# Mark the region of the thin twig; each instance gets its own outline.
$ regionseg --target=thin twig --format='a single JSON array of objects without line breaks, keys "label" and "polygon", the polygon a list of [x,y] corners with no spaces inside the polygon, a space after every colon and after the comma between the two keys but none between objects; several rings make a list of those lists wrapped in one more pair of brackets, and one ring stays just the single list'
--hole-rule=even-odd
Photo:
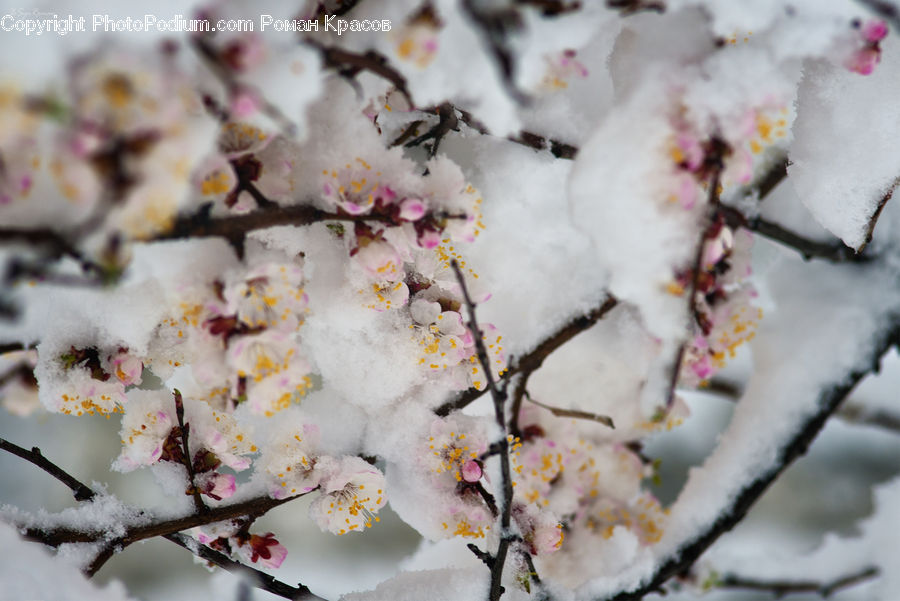
[{"label": "thin twig", "polygon": [[855,573],[838,578],[826,583],[815,581],[763,580],[748,578],[733,574],[725,574],[717,583],[717,588],[753,590],[771,592],[777,599],[789,594],[808,593],[817,594],[824,598],[828,598],[837,591],[856,585],[879,576],[881,571],[876,567],[870,566]]},{"label": "thin twig", "polygon": [[729,226],[733,228],[742,227],[797,251],[804,259],[809,260],[815,258],[822,259],[832,262],[865,262],[871,260],[872,256],[865,254],[858,254],[840,242],[829,243],[813,241],[798,234],[778,224],[759,217],[748,218],[736,208],[725,205],[720,205],[719,210]]},{"label": "thin twig", "polygon": [[290,600],[300,600],[305,599],[325,601],[322,597],[315,595],[304,585],[299,583],[296,587],[286,584],[263,572],[239,562],[233,560],[227,556],[204,545],[185,535],[178,533],[163,536],[168,540],[184,548],[199,557],[223,569],[236,574],[248,576],[252,581],[255,587]]},{"label": "thin twig", "polygon": [[[697,302],[697,295],[702,270],[705,271],[703,263],[704,251],[712,229],[717,226],[715,217],[720,205],[719,188],[721,174],[724,169],[723,154],[727,147],[725,142],[714,136],[711,141],[713,146],[717,150],[710,158],[713,162],[711,178],[708,184],[708,194],[700,237],[696,245],[694,258],[692,266],[690,286],[687,292],[687,306],[691,322],[699,324],[700,317]],[[665,400],[665,408],[670,410],[675,401],[676,391],[687,345],[687,341],[682,341],[675,355],[671,370],[670,379]]]},{"label": "thin twig", "polygon": [[623,16],[629,16],[641,12],[654,12],[660,14],[664,12],[666,7],[665,3],[659,0],[606,0],[607,8],[620,10]]},{"label": "thin twig", "polygon": [[[235,561],[198,543],[191,544],[187,537],[177,532],[193,527],[243,516],[257,517],[273,508],[309,493],[294,496],[281,499],[262,497],[228,506],[222,506],[210,509],[206,514],[189,516],[135,527],[125,536],[105,546],[87,569],[91,574],[96,573],[113,554],[134,542],[157,536],[161,536],[189,550],[202,558],[230,571],[248,573],[253,577],[254,586],[288,599],[322,599],[310,592],[308,588],[301,584],[294,588],[258,570]],[[93,499],[96,495],[94,491],[44,457],[36,446],[30,451],[0,438],[0,448],[29,461],[68,486],[73,492],[76,500],[85,501]],[[67,532],[68,536],[58,536],[52,541],[41,537],[41,529],[26,529],[24,534],[26,538],[54,546],[68,542],[96,542],[104,539],[105,532],[87,533],[63,529],[56,530],[57,535]]]},{"label": "thin twig", "polygon": [[255,88],[239,81],[233,70],[223,61],[221,56],[210,43],[207,36],[197,35],[191,38],[193,48],[203,60],[208,68],[220,81],[227,91],[229,95],[234,96],[245,91],[251,91],[261,106],[261,112],[268,117],[280,127],[284,134],[290,137],[296,135],[299,127],[276,106],[269,101]]},{"label": "thin twig", "polygon": [[516,136],[511,136],[506,139],[527,146],[536,150],[549,150],[555,157],[563,159],[574,159],[577,154],[579,149],[574,146],[549,137],[545,137],[535,133],[523,130]]},{"label": "thin twig", "polygon": [[607,426],[613,429],[615,428],[612,418],[608,416],[580,410],[572,409],[567,409],[551,406],[540,402],[532,398],[526,389],[523,396],[531,403],[550,411],[554,416],[588,420],[597,422]]},{"label": "thin twig", "polygon": [[337,47],[326,46],[308,37],[305,42],[318,50],[322,56],[324,67],[335,69],[340,75],[353,79],[360,71],[367,71],[390,82],[406,99],[411,109],[416,106],[407,88],[406,78],[392,66],[384,55],[372,50],[359,54]]},{"label": "thin twig", "polygon": [[[516,374],[539,369],[546,358],[556,350],[580,333],[591,327],[617,305],[618,301],[615,297],[608,295],[600,306],[585,314],[571,320],[538,344],[530,351],[511,364],[501,378],[507,380]],[[447,416],[453,411],[462,409],[482,396],[487,391],[470,388],[462,393],[455,399],[444,404],[435,409],[435,413],[440,416]]]},{"label": "thin twig", "polygon": [[[118,539],[120,545],[124,547],[139,541],[213,523],[246,516],[255,517],[261,516],[276,507],[304,496],[309,493],[302,494],[275,500],[269,496],[255,498],[234,504],[212,507],[204,514],[195,513],[176,518],[153,521],[139,525],[128,527],[124,535]],[[62,544],[80,542],[98,542],[106,539],[108,535],[104,530],[93,531],[63,527],[49,528],[28,527],[24,529],[23,534],[28,539],[53,547],[57,547]]]},{"label": "thin twig", "polygon": [[184,424],[184,409],[182,396],[179,390],[175,389],[173,393],[182,446],[182,462],[187,471],[189,486],[189,492],[191,493],[196,511],[201,514],[207,513],[209,509],[204,502],[199,489],[196,483],[196,476],[193,464],[192,456],[189,446],[189,438],[190,424]]},{"label": "thin twig", "polygon": [[501,524],[500,540],[491,565],[491,581],[488,601],[497,601],[504,592],[501,585],[502,575],[509,547],[512,540],[510,531],[513,489],[509,456],[509,443],[505,415],[505,403],[507,399],[506,386],[497,386],[493,375],[491,363],[483,339],[483,335],[478,325],[475,313],[475,305],[470,296],[461,270],[455,259],[450,262],[462,291],[468,314],[468,327],[475,341],[476,352],[487,382],[486,387],[493,399],[496,421],[501,433],[501,438],[495,443],[499,449],[498,457],[500,461],[503,493],[503,505],[500,518]]},{"label": "thin twig", "polygon": [[74,498],[79,501],[85,501],[90,500],[94,497],[94,493],[91,489],[75,478],[44,457],[38,447],[33,447],[30,451],[0,437],[0,449],[4,450],[26,460],[40,468],[67,486],[73,493]]},{"label": "thin twig", "polygon": [[459,131],[459,121],[454,107],[448,103],[443,103],[435,109],[439,118],[438,123],[431,128],[425,133],[406,143],[404,146],[408,148],[417,146],[428,140],[433,140],[429,148],[429,157],[435,157],[439,145],[444,136],[451,131]]},{"label": "thin twig", "polygon": [[0,343],[0,355],[13,352],[32,349],[36,346],[36,343],[26,344],[19,342],[8,342],[6,343]]},{"label": "thin twig", "polygon": [[462,0],[461,7],[463,11],[479,32],[494,58],[500,73],[501,81],[506,91],[515,102],[521,105],[526,104],[529,100],[528,96],[518,89],[515,82],[515,66],[513,60],[513,56],[508,47],[507,38],[510,31],[521,29],[523,19],[519,12],[513,8],[494,8],[474,0]]}]

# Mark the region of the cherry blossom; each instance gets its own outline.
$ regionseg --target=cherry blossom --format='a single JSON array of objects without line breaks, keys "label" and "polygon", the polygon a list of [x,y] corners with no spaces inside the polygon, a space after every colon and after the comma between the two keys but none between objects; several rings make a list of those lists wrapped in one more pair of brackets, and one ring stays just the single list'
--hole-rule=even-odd
[{"label": "cherry blossom", "polygon": [[381,519],[377,517],[378,510],[387,502],[384,477],[380,471],[359,457],[346,456],[341,459],[320,460],[320,468],[327,474],[320,483],[322,494],[310,505],[310,516],[323,531],[328,531],[340,535],[355,531],[362,531]]}]

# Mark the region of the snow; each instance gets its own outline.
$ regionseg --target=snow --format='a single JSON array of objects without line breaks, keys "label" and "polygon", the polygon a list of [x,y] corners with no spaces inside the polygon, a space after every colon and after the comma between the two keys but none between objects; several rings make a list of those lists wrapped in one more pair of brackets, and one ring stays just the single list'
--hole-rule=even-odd
[{"label": "snow", "polygon": [[[517,104],[479,25],[457,1],[369,0],[352,8],[349,18],[392,19],[393,30],[385,33],[310,36],[315,42],[361,53],[378,50],[405,78],[419,110],[409,111],[390,84],[370,72],[356,78],[324,71],[319,50],[293,36],[216,36],[215,43],[260,43],[255,68],[239,75],[301,127],[295,139],[276,135],[282,125],[261,114],[245,115],[269,143],[261,152],[259,188],[280,203],[356,214],[375,200],[337,187],[373,170],[401,199],[393,229],[359,234],[350,222],[273,228],[252,233],[242,258],[222,239],[153,243],[123,240],[130,265],[118,287],[76,288],[29,281],[2,291],[24,308],[18,323],[3,323],[1,340],[39,341],[37,371],[43,405],[58,411],[63,393],[89,390],[105,400],[101,413],[124,411],[120,437],[111,419],[110,441],[130,439],[117,468],[150,464],[158,485],[123,484],[90,502],[55,513],[4,508],[3,517],[15,524],[102,532],[105,541],[153,517],[184,515],[192,510],[180,463],[157,463],[172,418],[143,433],[143,416],[171,405],[171,388],[184,391],[192,444],[214,448],[217,458],[235,471],[255,462],[256,471],[240,475],[230,503],[272,493],[272,476],[316,460],[326,480],[293,475],[299,487],[324,482],[338,503],[360,489],[386,493],[350,511],[360,527],[380,508],[380,522],[366,536],[333,537],[317,530],[306,509],[331,531],[328,496],[293,501],[258,527],[272,529],[293,554],[278,575],[288,582],[295,576],[333,598],[458,601],[485,598],[490,573],[464,545],[470,540],[492,549],[499,537],[494,519],[467,485],[478,482],[496,494],[500,482],[496,458],[484,464],[483,479],[454,481],[448,458],[426,445],[444,435],[443,450],[468,450],[468,474],[483,474],[478,457],[499,435],[485,398],[465,413],[440,420],[433,413],[466,379],[422,368],[421,331],[461,336],[463,325],[438,327],[462,313],[454,276],[425,247],[441,237],[416,220],[427,210],[469,211],[466,201],[477,199],[477,235],[461,231],[449,251],[465,262],[480,324],[504,339],[495,356],[520,357],[561,326],[615,296],[620,303],[596,325],[553,354],[532,378],[528,389],[536,401],[611,416],[615,430],[587,420],[556,419],[531,426],[602,446],[595,475],[625,505],[644,494],[651,469],[623,445],[675,424],[684,405],[660,422],[647,419],[667,399],[675,357],[694,327],[681,277],[693,267],[706,226],[708,185],[703,145],[722,137],[730,149],[722,158],[722,199],[815,240],[865,244],[877,205],[896,184],[900,47],[893,34],[883,42],[883,58],[869,77],[846,69],[861,43],[855,19],[866,11],[851,1],[779,3],[671,0],[665,13],[623,17],[599,4],[553,18],[521,5],[521,28],[504,37],[515,57],[511,84],[534,97]],[[841,265],[802,262],[793,252],[763,241],[753,248],[763,318],[754,344],[738,358],[753,372],[728,425],[703,465],[692,469],[655,546],[624,524],[609,525],[607,538],[578,522],[595,509],[570,490],[563,551],[536,559],[542,577],[559,600],[591,599],[635,586],[725,512],[747,483],[769,471],[782,447],[819,407],[820,393],[871,367],[875,343],[900,306],[900,257],[893,248],[899,221],[895,203],[887,205],[869,251],[876,262]],[[101,184],[88,160],[66,176],[83,184],[82,199],[64,200],[47,168],[23,198],[0,198],[3,224],[74,227],[93,210],[101,210],[105,227],[159,225],[144,210],[163,192],[170,208],[195,211],[197,166],[221,159],[222,148],[211,155],[214,120],[187,101],[193,119],[165,124],[179,143],[156,150],[139,172],[148,188],[100,205]],[[0,542],[15,556],[0,567],[17,598],[125,598],[121,587],[96,593],[62,562],[78,565],[89,560],[97,545],[65,545],[53,561],[0,525]],[[876,514],[848,542],[831,536],[814,557],[791,565],[812,575],[873,561],[889,575],[868,591],[887,599],[897,596],[896,549],[890,535],[897,519],[897,483],[879,489]],[[469,112],[493,135],[464,126],[443,138],[436,159],[423,150],[385,146],[413,120],[436,121],[432,105],[449,102]],[[235,306],[259,291],[280,265],[293,268],[294,279],[277,294],[297,293],[282,319],[289,331],[268,339],[258,323],[238,322]],[[26,119],[0,102],[4,173],[28,168],[29,144],[57,151],[77,120],[46,123],[27,143],[16,138]],[[151,93],[188,82],[224,104],[247,111],[254,98],[234,98],[183,46],[170,81],[168,70],[145,73]],[[25,74],[20,63],[7,70],[35,89],[63,79],[63,49],[71,53],[82,41],[3,43],[20,54],[24,48],[39,66]],[[255,370],[287,371],[287,358],[298,357],[308,375],[302,395],[256,388]],[[63,366],[63,354],[96,347],[101,365],[127,355],[129,374],[107,374],[102,387],[85,366]],[[788,180],[763,201],[741,194],[786,153],[792,162]],[[505,138],[524,130],[581,147],[573,162]],[[896,376],[862,386],[858,402],[871,411],[893,409],[884,392],[896,390]],[[223,15],[297,17],[283,3],[248,7],[227,1]],[[371,288],[400,290],[393,307],[371,302]],[[69,442],[71,431],[101,432],[72,418],[55,435]],[[528,599],[507,568],[505,600]],[[252,410],[257,397],[277,396],[280,412]],[[175,344],[177,326],[194,320],[191,344]],[[105,48],[98,78],[129,40]],[[420,543],[452,534],[447,515],[470,537]],[[85,93],[103,88],[86,76],[70,82]],[[297,430],[318,434],[304,441],[311,448],[290,446]],[[216,197],[213,216],[239,215]],[[92,256],[101,257],[101,235],[83,245]],[[277,347],[273,359],[240,340]],[[283,298],[265,297],[259,311],[266,316]],[[64,273],[79,273],[69,258],[53,266]],[[121,447],[101,453],[103,471]],[[22,248],[1,251],[4,264]]]},{"label": "snow", "polygon": [[[571,173],[569,184],[570,209],[573,219],[590,241],[595,268],[609,275],[609,289],[617,298],[636,304],[649,331],[660,338],[669,339],[681,336],[687,317],[684,299],[665,291],[676,269],[692,264],[700,234],[696,211],[683,210],[680,205],[667,203],[669,181],[646,156],[653,156],[663,160],[669,127],[667,117],[667,77],[660,71],[656,77],[646,79],[630,98],[604,121],[581,150]],[[624,149],[616,143],[625,138],[631,142]]]},{"label": "snow", "polygon": [[863,76],[823,61],[810,61],[806,65],[798,99],[798,118],[794,128],[795,142],[790,155],[789,179],[797,194],[819,223],[843,240],[845,244],[858,251],[867,243],[869,223],[883,198],[896,187],[900,175],[900,157],[893,132],[900,126],[900,109],[895,103],[879,101],[884,97],[896,97],[900,91],[900,44],[894,36],[885,40],[882,62],[871,75]]},{"label": "snow", "polygon": [[483,598],[487,595],[488,585],[487,570],[480,568],[431,570],[402,573],[398,576],[379,585],[374,591],[362,593],[354,593],[342,596],[340,601],[459,601]]},{"label": "snow", "polygon": [[22,540],[11,525],[0,523],[0,545],[4,550],[4,560],[0,564],[0,582],[4,583],[0,591],[0,601],[21,601],[27,599],[52,599],[62,601],[126,601],[132,598],[127,593],[123,585],[119,581],[102,588],[91,583],[75,568],[58,559],[54,558],[45,550],[38,545]]}]

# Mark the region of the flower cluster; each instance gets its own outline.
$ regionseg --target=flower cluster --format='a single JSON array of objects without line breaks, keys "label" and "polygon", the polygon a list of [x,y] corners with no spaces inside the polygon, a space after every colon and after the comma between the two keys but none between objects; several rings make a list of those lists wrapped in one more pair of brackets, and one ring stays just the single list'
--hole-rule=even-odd
[{"label": "flower cluster", "polygon": [[259,564],[266,567],[276,569],[280,567],[287,555],[288,551],[274,536],[271,532],[260,535],[250,533],[248,524],[240,520],[229,520],[191,529],[191,535],[200,543],[208,546],[213,549],[229,555],[236,555],[248,563]]},{"label": "flower cluster", "polygon": [[232,496],[236,489],[235,476],[219,471],[223,466],[239,472],[251,466],[247,455],[259,451],[231,415],[214,411],[207,403],[192,398],[186,403],[177,389],[173,395],[174,401],[163,391],[142,391],[132,394],[123,420],[121,433],[123,450],[113,466],[118,470],[127,471],[161,462],[173,463],[185,467],[193,479],[184,492],[189,495],[198,493],[219,501]]},{"label": "flower cluster", "polygon": [[263,457],[257,462],[257,470],[264,475],[272,497],[281,498],[302,494],[318,489],[322,492],[310,505],[310,516],[322,530],[341,535],[370,527],[379,520],[376,514],[386,503],[384,475],[377,468],[359,457],[347,456],[337,458],[318,453],[319,429],[313,424],[288,422],[284,424],[270,442]]},{"label": "flower cluster", "polygon": [[[485,387],[485,380],[476,356],[473,335],[463,323],[461,308],[463,304],[462,292],[450,264],[453,259],[477,281],[478,275],[468,267],[454,245],[460,242],[472,242],[484,227],[479,210],[481,200],[473,187],[465,183],[454,164],[444,160],[431,160],[427,178],[397,175],[398,165],[389,164],[381,170],[359,156],[339,169],[323,170],[322,192],[327,204],[342,214],[371,218],[355,222],[352,231],[342,225],[334,225],[331,229],[348,243],[350,256],[367,283],[360,293],[366,305],[379,312],[407,308],[415,340],[424,349],[418,363],[433,372],[447,372],[452,388]],[[491,324],[485,324],[483,334],[497,372],[502,372],[505,364],[499,335]],[[490,295],[479,291],[477,284],[473,292],[476,302],[487,300]]]},{"label": "flower cluster", "polygon": [[[223,410],[231,410],[245,402],[254,413],[270,415],[288,406],[311,386],[310,367],[300,348],[298,331],[306,318],[308,299],[303,290],[303,269],[298,263],[262,260],[256,265],[245,268],[223,281],[217,281],[210,286],[188,291],[180,314],[167,318],[158,331],[154,356],[170,362],[171,367],[189,362],[194,379],[206,392],[201,396]],[[157,358],[153,369],[163,373],[167,368]]]},{"label": "flower cluster", "polygon": [[140,384],[143,367],[141,359],[129,353],[127,348],[119,347],[114,350],[103,351],[95,347],[78,348],[74,346],[57,358],[58,362],[65,374],[64,378],[54,380],[46,395],[52,404],[51,409],[68,415],[106,415],[121,412],[126,402],[126,387]]},{"label": "flower cluster", "polygon": [[269,135],[255,125],[242,122],[226,122],[221,128],[217,143],[217,153],[207,158],[194,173],[194,185],[202,200],[221,203],[234,213],[245,213],[261,207],[261,203],[291,200],[295,184],[291,176],[294,167],[295,145],[282,136]]},{"label": "flower cluster", "polygon": [[675,289],[693,290],[692,307],[694,331],[682,354],[681,383],[694,386],[705,381],[725,365],[725,359],[734,357],[736,348],[754,337],[763,312],[752,304],[757,294],[748,280],[750,273],[750,250],[752,235],[747,230],[733,230],[724,223],[724,219],[720,215],[707,230],[704,237],[701,260],[696,274],[691,270],[679,274]]},{"label": "flower cluster", "polygon": [[476,419],[465,416],[454,416],[444,419],[438,419],[432,422],[430,435],[422,446],[421,454],[423,466],[429,475],[428,479],[443,501],[440,511],[436,511],[433,519],[440,523],[442,535],[446,537],[460,536],[470,538],[483,538],[490,529],[496,516],[496,504],[485,487],[486,478],[483,472],[483,455],[488,450],[487,436],[482,423]]},{"label": "flower cluster", "polygon": [[[513,440],[511,457],[516,501],[526,508],[521,510],[530,516],[524,523],[538,524],[531,538],[526,534],[525,539],[531,546],[531,554],[551,552],[560,547],[564,550],[563,533],[584,526],[609,538],[614,527],[621,525],[634,532],[645,545],[657,542],[662,532],[663,510],[650,493],[642,490],[641,483],[652,472],[637,453],[626,445],[589,439],[580,434],[572,421],[552,417],[545,411],[528,406],[523,408],[520,417],[522,436]],[[558,533],[552,529],[555,524],[563,525]],[[529,531],[520,524],[525,533]]]}]

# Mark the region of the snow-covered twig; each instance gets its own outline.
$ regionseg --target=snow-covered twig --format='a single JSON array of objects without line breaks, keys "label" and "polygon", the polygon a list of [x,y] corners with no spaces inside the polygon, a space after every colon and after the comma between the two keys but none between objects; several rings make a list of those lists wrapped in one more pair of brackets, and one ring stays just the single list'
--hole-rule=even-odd
[{"label": "snow-covered twig", "polygon": [[[270,497],[256,497],[249,500],[237,503],[212,507],[204,514],[195,513],[177,518],[161,520],[152,520],[148,523],[127,528],[125,534],[117,540],[117,544],[122,547],[144,540],[212,523],[246,516],[258,517],[283,504],[304,496],[308,493],[301,494],[281,499],[274,499]],[[62,527],[49,529],[41,528],[24,528],[25,537],[52,547],[56,547],[62,544],[78,542],[96,542],[105,538],[106,533],[101,531],[86,531]]]},{"label": "snow-covered twig", "polygon": [[[550,354],[580,333],[591,327],[618,304],[617,299],[609,294],[600,306],[585,314],[575,317],[509,366],[502,378],[508,379],[517,374],[536,371]],[[481,396],[486,391],[471,388],[460,394],[457,398],[438,407],[434,412],[440,416],[445,416],[456,410],[462,409]]]},{"label": "snow-covered twig", "polygon": [[464,277],[457,262],[453,260],[451,264],[459,283],[468,312],[468,327],[474,338],[478,358],[486,378],[486,387],[493,399],[496,421],[501,433],[500,439],[496,442],[501,469],[503,498],[502,502],[500,539],[497,551],[490,562],[491,578],[489,601],[497,601],[504,592],[501,583],[503,571],[510,543],[515,539],[510,531],[513,492],[513,487],[509,456],[509,440],[507,433],[505,414],[505,404],[508,397],[506,388],[508,381],[499,385],[495,382],[489,357],[483,341],[483,334],[477,323],[474,304],[469,294]]},{"label": "snow-covered twig", "polygon": [[367,71],[390,82],[404,97],[412,108],[416,106],[407,88],[406,79],[402,74],[389,64],[387,58],[377,52],[370,50],[363,54],[356,53],[333,46],[326,46],[315,41],[311,38],[306,38],[306,43],[315,48],[321,53],[324,67],[335,69],[341,76],[351,79],[362,71]]},{"label": "snow-covered twig", "polygon": [[685,540],[671,553],[659,562],[650,576],[630,587],[624,587],[618,592],[604,598],[608,601],[625,601],[642,599],[645,595],[658,590],[671,578],[688,570],[717,539],[740,522],[752,506],[775,480],[799,457],[805,453],[809,446],[852,389],[869,373],[874,370],[882,356],[897,342],[900,335],[900,324],[895,320],[872,345],[872,349],[866,359],[867,368],[857,368],[841,377],[836,377],[832,386],[818,392],[818,410],[807,418],[796,432],[779,447],[777,458],[768,469],[748,480],[726,509],[710,524]]},{"label": "snow-covered twig", "polygon": [[749,218],[733,207],[722,205],[720,210],[729,226],[734,227],[742,227],[797,251],[806,260],[815,258],[827,260],[833,262],[863,262],[871,259],[870,255],[856,253],[850,248],[839,242],[831,243],[818,242],[806,238],[778,224],[759,217]]},{"label": "snow-covered twig", "polygon": [[[224,555],[197,543],[179,532],[194,527],[243,516],[257,517],[278,506],[307,494],[303,494],[276,500],[270,497],[261,497],[228,506],[211,507],[208,512],[132,527],[125,536],[105,545],[85,571],[89,576],[94,575],[114,553],[132,543],[157,536],[161,536],[189,550],[196,555],[226,570],[250,574],[256,587],[288,599],[321,599],[300,583],[295,587],[281,582],[267,574],[233,560]],[[0,448],[32,463],[68,486],[78,501],[89,501],[96,497],[96,493],[64,470],[43,456],[37,447],[28,450],[0,438]],[[103,532],[90,533],[64,528],[46,531],[38,528],[26,528],[23,533],[26,538],[55,547],[65,543],[78,542],[93,542],[104,540],[105,536]]]},{"label": "snow-covered twig", "polygon": [[[900,433],[900,415],[880,409],[868,408],[864,402],[852,402],[852,399],[847,399],[841,406],[834,416],[848,423],[877,427],[895,433]],[[703,390],[714,394],[730,401],[737,401],[742,393],[741,386],[734,382],[719,378],[713,378]]]},{"label": "snow-covered twig", "polygon": [[79,501],[84,501],[92,499],[95,493],[88,487],[55,464],[44,457],[38,447],[33,447],[30,451],[0,437],[0,449],[4,450],[26,460],[40,468],[64,484],[72,490],[75,499]]}]

